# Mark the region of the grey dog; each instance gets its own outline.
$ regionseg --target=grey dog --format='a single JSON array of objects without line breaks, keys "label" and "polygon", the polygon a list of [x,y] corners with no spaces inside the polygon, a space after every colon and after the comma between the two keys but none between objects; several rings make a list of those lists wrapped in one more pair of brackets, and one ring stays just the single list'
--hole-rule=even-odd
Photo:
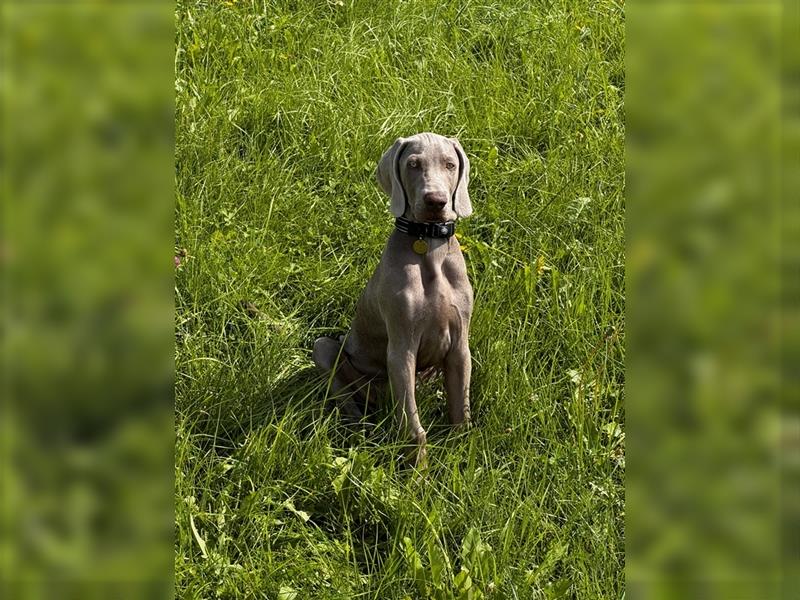
[{"label": "grey dog", "polygon": [[315,340],[313,359],[318,368],[332,376],[332,391],[345,399],[339,403],[344,413],[359,415],[358,401],[370,402],[370,388],[388,380],[397,406],[398,423],[415,445],[414,463],[422,467],[426,457],[426,431],[420,422],[415,396],[416,375],[420,372],[443,370],[449,417],[452,425],[468,425],[470,420],[469,394],[471,363],[468,335],[473,305],[473,295],[460,245],[454,234],[456,219],[469,216],[472,212],[468,189],[470,164],[458,140],[431,133],[421,133],[408,138],[399,138],[383,155],[377,169],[377,180],[390,199],[390,210],[397,219],[377,267],[360,297],[350,331],[337,340],[326,337]]}]

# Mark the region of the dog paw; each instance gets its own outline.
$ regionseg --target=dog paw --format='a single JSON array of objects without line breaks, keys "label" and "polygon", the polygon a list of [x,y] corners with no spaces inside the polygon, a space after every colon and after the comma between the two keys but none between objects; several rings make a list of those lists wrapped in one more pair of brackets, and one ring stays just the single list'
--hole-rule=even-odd
[{"label": "dog paw", "polygon": [[427,470],[428,463],[427,460],[427,450],[425,446],[421,446],[416,449],[415,455],[414,466],[416,470],[423,471]]},{"label": "dog paw", "polygon": [[465,432],[473,428],[473,424],[470,418],[466,416],[466,418],[459,422],[453,423],[453,430],[456,432]]},{"label": "dog paw", "polygon": [[411,466],[419,470],[426,468],[427,464],[426,432],[423,430],[411,436],[412,440],[405,453],[405,459],[408,466]]},{"label": "dog paw", "polygon": [[315,340],[312,352],[312,359],[315,364],[321,371],[325,372],[332,369],[340,352],[341,344],[335,340],[329,337],[320,337]]}]

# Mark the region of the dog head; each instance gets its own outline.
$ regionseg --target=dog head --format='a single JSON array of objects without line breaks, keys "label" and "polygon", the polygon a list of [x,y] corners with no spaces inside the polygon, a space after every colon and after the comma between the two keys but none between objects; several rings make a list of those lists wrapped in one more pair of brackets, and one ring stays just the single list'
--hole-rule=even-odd
[{"label": "dog head", "polygon": [[408,138],[398,138],[384,154],[379,163],[377,171],[377,179],[384,192],[391,197],[390,210],[394,216],[404,216],[411,220],[421,222],[442,222],[468,216],[473,212],[468,192],[469,170],[469,160],[457,139],[444,137],[433,133],[421,133]]}]

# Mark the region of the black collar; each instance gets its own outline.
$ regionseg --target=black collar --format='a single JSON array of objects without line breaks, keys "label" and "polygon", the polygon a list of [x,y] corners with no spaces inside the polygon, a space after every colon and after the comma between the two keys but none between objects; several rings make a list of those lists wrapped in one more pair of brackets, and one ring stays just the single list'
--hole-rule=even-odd
[{"label": "black collar", "polygon": [[455,234],[455,221],[450,221],[438,223],[423,223],[410,221],[402,216],[396,218],[395,223],[396,229],[410,236],[418,238],[449,238]]}]

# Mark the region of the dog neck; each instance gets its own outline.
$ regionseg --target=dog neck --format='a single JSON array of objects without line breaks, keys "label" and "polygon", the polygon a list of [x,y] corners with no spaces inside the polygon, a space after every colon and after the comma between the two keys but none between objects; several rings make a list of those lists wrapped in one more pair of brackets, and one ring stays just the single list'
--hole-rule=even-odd
[{"label": "dog neck", "polygon": [[410,219],[405,216],[395,218],[395,228],[399,231],[411,237],[419,239],[448,239],[455,234],[456,221],[434,222],[421,222]]},{"label": "dog neck", "polygon": [[[453,248],[458,248],[458,244],[456,240],[455,236],[434,238],[426,237],[411,236],[395,228],[389,239],[389,246],[390,250],[406,257],[403,261],[409,260],[416,262],[415,257],[421,261],[421,264],[436,268],[436,266],[441,264]],[[421,253],[414,249],[414,243],[422,240],[425,244],[425,251]]]}]

